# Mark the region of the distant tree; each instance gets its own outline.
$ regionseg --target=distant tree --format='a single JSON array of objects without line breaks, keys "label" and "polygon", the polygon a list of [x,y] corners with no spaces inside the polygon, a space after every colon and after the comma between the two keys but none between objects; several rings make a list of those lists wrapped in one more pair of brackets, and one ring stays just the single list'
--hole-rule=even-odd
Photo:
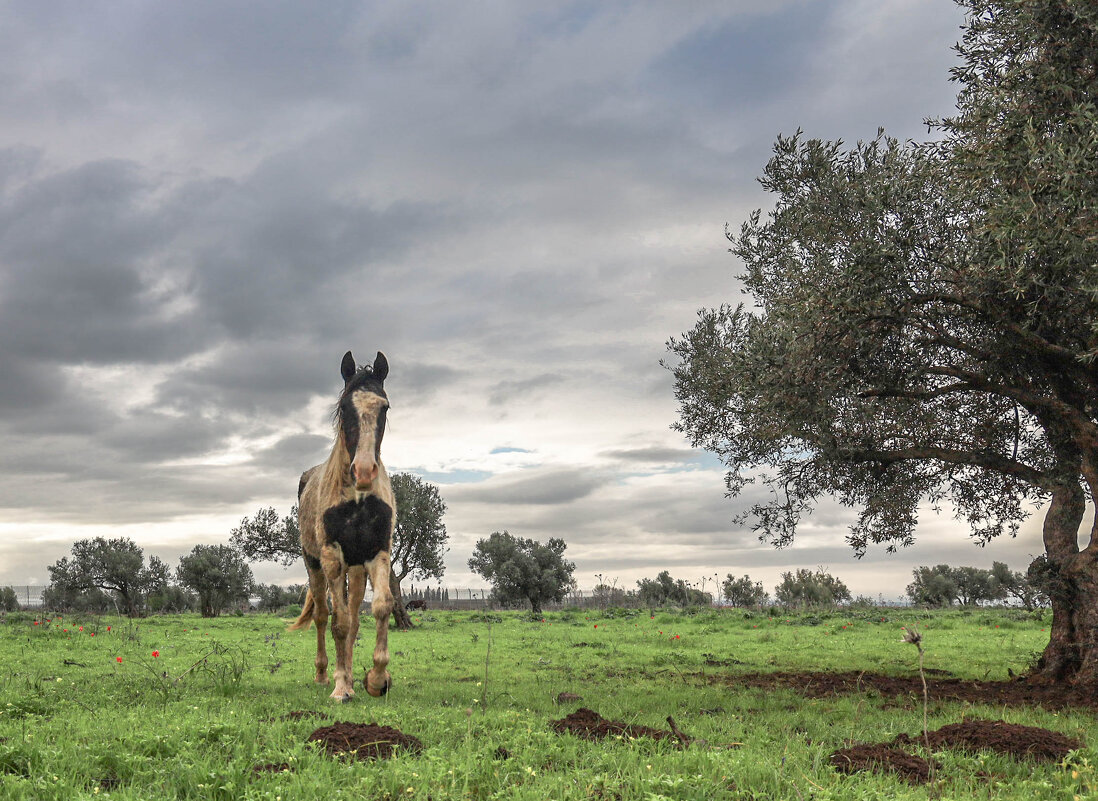
[{"label": "distant tree", "polygon": [[436,486],[410,473],[398,473],[391,476],[391,483],[397,505],[395,534],[390,553],[390,588],[396,601],[393,612],[396,624],[402,629],[411,628],[412,622],[404,606],[401,581],[410,575],[416,580],[441,579],[445,570],[444,557],[447,550],[448,535],[442,518],[447,508]]},{"label": "distant tree", "polygon": [[725,485],[732,496],[752,481],[770,488],[747,513],[762,537],[779,544],[791,542],[799,522],[821,499],[835,498],[860,512],[846,539],[861,554],[873,543],[893,549],[914,541],[919,511],[927,503],[953,507],[979,542],[1015,531],[1034,508],[1043,507],[1042,536],[1054,581],[1049,641],[1033,672],[1043,682],[1098,685],[1098,529],[1085,526],[1089,505],[1098,495],[1098,209],[1098,101],[1098,3],[1056,0],[960,0],[968,12],[952,78],[959,84],[955,116],[928,122],[938,139],[921,145],[880,136],[853,146],[797,136],[779,138],[761,184],[774,201],[771,211],[753,213],[732,240],[732,250],[743,262],[747,305],[702,311],[694,330],[670,342],[682,430],[729,466]]},{"label": "distant tree", "polygon": [[60,611],[90,613],[103,613],[112,611],[119,612],[118,598],[112,593],[106,593],[96,588],[81,590],[70,585],[50,583],[43,592],[43,603],[46,608]]},{"label": "distant tree", "polygon": [[101,537],[76,541],[72,548],[72,558],[65,557],[48,568],[55,597],[72,599],[77,594],[94,589],[114,594],[127,615],[134,618],[141,613],[144,576],[143,550],[128,538],[106,539]]},{"label": "distant tree", "polygon": [[174,582],[171,568],[157,556],[151,556],[148,567],[142,572],[142,588],[148,610],[156,614],[175,613],[193,610],[196,606],[197,601],[196,597]]},{"label": "distant tree", "polygon": [[914,581],[907,586],[907,594],[913,604],[941,607],[950,606],[958,599],[959,589],[954,573],[954,568],[945,564],[932,567],[920,566],[913,570]]},{"label": "distant tree", "polygon": [[494,596],[504,604],[524,600],[529,601],[533,614],[541,614],[543,603],[562,601],[568,591],[576,585],[573,576],[575,565],[562,557],[567,545],[562,539],[552,538],[544,545],[531,539],[517,538],[505,531],[492,533],[488,539],[479,540],[468,563],[471,570],[492,583]]},{"label": "distant tree", "polygon": [[297,521],[298,512],[296,504],[291,510],[289,515],[280,517],[273,506],[258,510],[252,518],[244,517],[238,527],[231,530],[229,544],[248,561],[274,561],[284,566],[289,566],[301,558],[300,536]]},{"label": "distant tree", "polygon": [[736,580],[729,572],[721,585],[723,598],[732,606],[744,608],[762,606],[768,601],[769,595],[763,587],[762,582],[753,582],[747,574]]},{"label": "distant tree", "polygon": [[259,611],[274,612],[292,604],[298,604],[302,601],[306,588],[305,584],[296,584],[285,586],[272,583],[268,584],[255,584],[252,593],[259,598],[257,606]]},{"label": "distant tree", "polygon": [[954,574],[958,592],[958,600],[961,605],[965,606],[998,600],[1006,597],[1006,592],[999,580],[990,570],[967,566],[954,568]]},{"label": "distant tree", "polygon": [[605,608],[609,606],[620,606],[624,604],[632,593],[627,593],[624,589],[613,584],[599,583],[593,589],[593,597],[600,607]]},{"label": "distant tree", "polygon": [[667,570],[659,572],[655,579],[644,579],[637,581],[637,595],[642,604],[649,606],[677,605],[683,607],[697,605],[709,605],[712,601],[711,595],[691,586],[683,579],[674,579]]},{"label": "distant tree", "polygon": [[163,592],[172,584],[172,575],[171,568],[157,556],[151,556],[147,567],[141,573],[141,588],[146,594]]},{"label": "distant tree", "polygon": [[13,587],[8,586],[0,588],[0,611],[19,611],[20,607],[17,596]]},{"label": "distant tree", "polygon": [[843,582],[819,568],[816,572],[806,569],[799,569],[794,572],[781,573],[782,582],[775,587],[775,597],[778,603],[789,606],[828,606],[851,600],[851,593]]},{"label": "distant tree", "polygon": [[196,545],[189,555],[181,557],[177,573],[178,580],[182,585],[191,589],[198,595],[201,615],[205,617],[217,617],[228,605],[246,601],[254,584],[251,570],[237,550],[227,545]]}]

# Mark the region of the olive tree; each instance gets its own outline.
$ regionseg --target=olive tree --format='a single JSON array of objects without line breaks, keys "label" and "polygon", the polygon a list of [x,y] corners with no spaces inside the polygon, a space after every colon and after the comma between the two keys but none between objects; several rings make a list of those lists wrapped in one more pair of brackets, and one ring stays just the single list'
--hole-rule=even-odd
[{"label": "olive tree", "polygon": [[51,580],[49,589],[54,599],[72,602],[81,594],[97,590],[110,595],[117,605],[120,600],[122,609],[130,617],[141,615],[143,605],[142,591],[146,582],[143,551],[133,540],[125,537],[111,539],[98,537],[75,541],[72,547],[72,558],[64,557],[48,568]]},{"label": "olive tree", "polygon": [[846,538],[859,556],[875,543],[892,549],[913,542],[920,504],[951,506],[980,543],[1016,529],[1032,510],[1041,508],[1053,614],[1050,642],[1033,670],[1038,681],[1098,683],[1098,531],[1090,530],[1085,548],[1078,545],[1086,507],[1098,490],[1098,208],[1098,80],[1098,5],[1049,1],[959,0],[969,11],[953,77],[960,85],[955,117],[928,121],[939,138],[927,143],[901,143],[883,135],[852,146],[795,136],[779,137],[761,183],[775,201],[766,218],[756,211],[729,240],[746,268],[741,277],[751,305],[702,310],[694,330],[670,341],[682,432],[723,459],[731,496],[756,481],[774,490],[744,511],[762,538],[781,546],[793,540],[799,522],[821,498],[834,497],[860,511]]},{"label": "olive tree", "polygon": [[230,604],[246,602],[254,584],[252,571],[237,551],[227,545],[196,545],[189,554],[180,558],[177,574],[180,584],[192,590],[198,595],[201,615],[205,617],[215,617]]},{"label": "olive tree", "polygon": [[560,602],[575,585],[573,576],[575,565],[562,557],[567,545],[562,539],[552,538],[544,545],[534,540],[518,538],[504,531],[494,533],[488,538],[477,541],[473,556],[468,562],[470,569],[482,576],[492,584],[494,597],[504,603],[526,600],[530,603],[533,614],[541,614],[541,604],[548,602]]},{"label": "olive tree", "polygon": [[445,570],[444,557],[447,550],[448,535],[442,518],[447,508],[436,486],[410,473],[396,473],[390,479],[396,502],[396,526],[390,553],[390,587],[395,601],[393,613],[396,624],[403,629],[411,628],[411,619],[404,607],[401,581],[410,575],[417,580],[441,579]]}]

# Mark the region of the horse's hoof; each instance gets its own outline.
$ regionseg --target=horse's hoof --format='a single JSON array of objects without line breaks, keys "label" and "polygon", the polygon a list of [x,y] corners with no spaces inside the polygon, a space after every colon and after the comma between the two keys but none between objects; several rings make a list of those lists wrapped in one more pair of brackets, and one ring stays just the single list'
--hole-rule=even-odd
[{"label": "horse's hoof", "polygon": [[368,694],[373,697],[380,697],[387,694],[392,685],[391,675],[386,671],[383,683],[378,687],[371,686],[369,673],[364,682]]}]

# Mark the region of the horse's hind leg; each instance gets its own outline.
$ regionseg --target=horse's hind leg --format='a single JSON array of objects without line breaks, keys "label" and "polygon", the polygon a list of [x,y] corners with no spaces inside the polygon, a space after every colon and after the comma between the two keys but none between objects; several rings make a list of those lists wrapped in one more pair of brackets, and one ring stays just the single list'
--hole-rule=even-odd
[{"label": "horse's hind leg", "polygon": [[376,625],[376,638],[373,656],[373,667],[367,674],[364,682],[367,692],[372,696],[377,697],[386,693],[392,685],[391,675],[387,669],[389,658],[387,641],[389,620],[393,605],[393,598],[390,588],[390,559],[387,550],[378,553],[367,566],[373,591],[372,612]]},{"label": "horse's hind leg", "polygon": [[327,597],[328,591],[327,582],[318,560],[306,554],[306,560],[313,606],[312,613],[316,630],[317,648],[315,663],[315,683],[322,684],[329,684],[328,670],[328,657],[326,651],[326,635],[329,613]]}]

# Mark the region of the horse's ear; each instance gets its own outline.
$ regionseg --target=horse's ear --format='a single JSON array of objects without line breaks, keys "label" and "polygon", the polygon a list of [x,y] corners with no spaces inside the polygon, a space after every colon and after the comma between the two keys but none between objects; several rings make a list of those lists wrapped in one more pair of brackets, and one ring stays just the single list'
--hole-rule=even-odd
[{"label": "horse's ear", "polygon": [[383,382],[389,371],[389,366],[386,357],[382,352],[378,351],[374,362],[372,371],[375,378]]},{"label": "horse's ear", "polygon": [[355,362],[350,350],[343,357],[341,365],[341,374],[346,384],[351,380],[357,371]]}]

